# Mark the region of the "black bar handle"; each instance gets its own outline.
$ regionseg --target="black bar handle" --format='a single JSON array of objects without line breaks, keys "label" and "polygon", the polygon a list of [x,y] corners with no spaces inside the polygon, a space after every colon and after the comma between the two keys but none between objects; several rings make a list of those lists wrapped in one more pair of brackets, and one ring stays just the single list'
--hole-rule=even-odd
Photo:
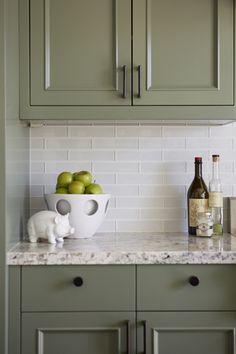
[{"label": "black bar handle", "polygon": [[147,322],[145,319],[143,322],[143,332],[144,330],[143,335],[144,350],[144,354],[147,354]]},{"label": "black bar handle", "polygon": [[127,82],[126,78],[127,74],[126,76],[127,70],[126,71],[127,67],[128,66],[124,65],[122,66],[123,76],[123,90],[122,97],[125,99],[127,96]]},{"label": "black bar handle", "polygon": [[131,354],[130,343],[130,322],[128,319],[126,323],[127,335],[127,354]]},{"label": "black bar handle", "polygon": [[140,98],[141,98],[141,80],[142,66],[140,65],[139,64],[137,68],[138,72],[138,92],[137,97]]}]

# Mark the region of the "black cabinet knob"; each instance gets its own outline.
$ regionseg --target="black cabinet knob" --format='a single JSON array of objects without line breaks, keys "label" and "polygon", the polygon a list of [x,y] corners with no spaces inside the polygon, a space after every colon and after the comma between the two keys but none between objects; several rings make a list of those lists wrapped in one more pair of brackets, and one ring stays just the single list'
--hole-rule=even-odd
[{"label": "black cabinet knob", "polygon": [[77,287],[81,287],[83,284],[83,279],[80,277],[75,277],[73,280],[73,284]]},{"label": "black cabinet knob", "polygon": [[189,279],[189,283],[193,286],[198,286],[200,282],[199,278],[196,276],[191,276]]}]

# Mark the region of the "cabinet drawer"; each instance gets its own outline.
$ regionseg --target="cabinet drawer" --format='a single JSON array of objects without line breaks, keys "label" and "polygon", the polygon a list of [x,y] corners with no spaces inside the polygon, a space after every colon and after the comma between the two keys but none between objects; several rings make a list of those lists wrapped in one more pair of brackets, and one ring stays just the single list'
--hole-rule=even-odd
[{"label": "cabinet drawer", "polygon": [[[157,310],[177,311],[186,310],[236,310],[236,265],[146,265],[137,267],[137,308],[142,311]],[[190,283],[190,277],[197,277],[192,279],[193,286]],[[196,285],[198,279],[200,284]]]},{"label": "cabinet drawer", "polygon": [[[22,266],[22,311],[108,311],[121,310],[123,311],[134,310],[135,302],[135,266],[129,266],[106,265],[102,266]],[[78,282],[77,286],[73,283],[76,277]],[[82,279],[82,286],[80,279]]]}]

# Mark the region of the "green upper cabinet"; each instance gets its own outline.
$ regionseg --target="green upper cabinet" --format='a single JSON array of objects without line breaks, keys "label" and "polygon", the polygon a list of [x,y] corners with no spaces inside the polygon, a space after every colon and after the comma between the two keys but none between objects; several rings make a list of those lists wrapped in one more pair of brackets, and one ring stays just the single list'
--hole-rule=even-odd
[{"label": "green upper cabinet", "polygon": [[131,104],[130,93],[130,87],[125,76],[131,65],[131,52],[130,3],[125,0],[101,0],[97,1],[91,0],[30,0],[30,67],[31,105],[127,105]]},{"label": "green upper cabinet", "polygon": [[182,120],[207,119],[236,120],[235,90],[235,0],[63,0],[21,0],[19,4],[20,18],[20,118],[25,119],[96,119],[165,119]]},{"label": "green upper cabinet", "polygon": [[234,100],[233,95],[233,21],[232,0],[134,0],[134,73],[135,77],[134,92],[134,105],[233,105]]}]

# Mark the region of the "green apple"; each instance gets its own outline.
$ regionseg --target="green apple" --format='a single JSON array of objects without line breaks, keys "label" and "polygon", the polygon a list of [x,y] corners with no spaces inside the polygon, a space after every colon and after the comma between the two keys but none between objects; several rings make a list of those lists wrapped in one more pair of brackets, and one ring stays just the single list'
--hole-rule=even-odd
[{"label": "green apple", "polygon": [[86,187],[91,184],[92,180],[92,176],[90,172],[88,171],[81,171],[79,172],[75,172],[73,175],[73,179],[76,181],[81,181],[85,186]]},{"label": "green apple", "polygon": [[72,181],[68,186],[68,192],[71,194],[83,194],[85,190],[85,188],[84,184],[80,181]]},{"label": "green apple", "polygon": [[67,188],[63,187],[58,187],[57,189],[56,187],[56,192],[54,193],[59,194],[68,194],[68,192]]},{"label": "green apple", "polygon": [[73,174],[70,172],[63,172],[59,174],[57,178],[57,188],[62,187],[67,187],[73,180]]},{"label": "green apple", "polygon": [[85,194],[102,194],[103,192],[102,188],[99,184],[93,183],[90,184],[90,185],[85,188]]}]

